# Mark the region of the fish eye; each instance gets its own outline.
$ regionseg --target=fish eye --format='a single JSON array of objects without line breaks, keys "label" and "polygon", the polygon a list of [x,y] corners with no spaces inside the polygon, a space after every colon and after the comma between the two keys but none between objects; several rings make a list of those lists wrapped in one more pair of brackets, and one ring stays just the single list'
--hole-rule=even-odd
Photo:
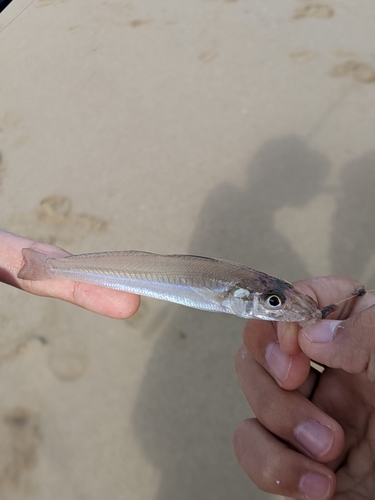
[{"label": "fish eye", "polygon": [[284,304],[286,299],[284,295],[280,293],[277,293],[272,291],[272,292],[267,293],[265,296],[265,304],[269,307],[274,309],[278,308]]}]

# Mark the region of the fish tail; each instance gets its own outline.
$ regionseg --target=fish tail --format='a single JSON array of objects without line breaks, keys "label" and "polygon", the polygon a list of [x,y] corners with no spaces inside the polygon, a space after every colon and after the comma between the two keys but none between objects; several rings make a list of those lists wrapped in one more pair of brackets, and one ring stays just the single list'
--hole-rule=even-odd
[{"label": "fish tail", "polygon": [[52,277],[47,267],[46,263],[49,258],[48,256],[42,253],[33,250],[29,248],[23,248],[22,253],[24,260],[24,264],[20,271],[18,272],[17,277],[26,280],[34,280],[32,281],[49,279]]}]

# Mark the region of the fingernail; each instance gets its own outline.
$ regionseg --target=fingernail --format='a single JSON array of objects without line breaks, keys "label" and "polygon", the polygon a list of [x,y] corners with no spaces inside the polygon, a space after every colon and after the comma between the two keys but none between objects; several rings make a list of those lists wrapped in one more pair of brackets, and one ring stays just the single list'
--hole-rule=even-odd
[{"label": "fingernail", "polygon": [[304,422],[295,428],[294,433],[296,439],[301,446],[310,454],[317,458],[319,458],[329,451],[333,443],[334,435],[331,429],[313,420],[309,420]]},{"label": "fingernail", "polygon": [[300,493],[306,496],[310,499],[315,499],[324,500],[329,495],[331,488],[331,483],[330,479],[326,476],[316,473],[309,472],[303,475],[299,483],[299,489]]},{"label": "fingernail", "polygon": [[287,378],[289,374],[290,369],[292,362],[292,357],[286,354],[281,350],[278,342],[275,342],[268,345],[265,353],[265,357],[269,370],[280,383],[284,382]]},{"label": "fingernail", "polygon": [[333,340],[337,332],[339,325],[343,322],[335,320],[324,320],[314,324],[307,326],[303,328],[303,332],[310,341],[314,343],[324,343],[329,342]]}]

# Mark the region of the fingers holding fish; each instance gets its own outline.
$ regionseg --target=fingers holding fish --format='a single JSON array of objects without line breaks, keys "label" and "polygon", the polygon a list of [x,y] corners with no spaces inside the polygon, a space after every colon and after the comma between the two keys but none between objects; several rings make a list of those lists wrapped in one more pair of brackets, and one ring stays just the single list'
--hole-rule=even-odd
[{"label": "fingers holding fish", "polygon": [[[319,320],[308,326],[300,326],[295,323],[277,322],[273,323],[251,320],[246,325],[243,337],[245,345],[255,358],[275,379],[281,387],[289,390],[299,388],[310,374],[310,358],[322,364],[327,364],[322,357],[317,356],[321,350],[323,354],[328,354],[324,347],[311,346],[304,332],[309,331],[322,331],[328,329],[331,320]],[[329,317],[336,319],[358,314],[375,303],[375,295],[370,293],[363,296],[354,296],[355,292],[361,288],[360,283],[349,278],[337,277],[322,277],[295,283],[296,289],[312,298],[318,303],[318,307],[322,308],[330,304],[345,300],[338,304]]]},{"label": "fingers holding fish", "polygon": [[337,368],[351,374],[366,374],[370,382],[375,381],[375,339],[374,335],[375,323],[375,305],[366,309],[345,320],[327,320],[302,328],[299,337],[299,343],[304,352],[313,359],[331,368]]},{"label": "fingers holding fish", "polygon": [[138,310],[140,303],[140,298],[136,295],[120,291],[106,289],[102,287],[69,280],[34,281],[24,280],[18,280],[20,288],[35,295],[60,299],[96,313],[116,319],[123,319],[131,317]]},{"label": "fingers holding fish", "polygon": [[[366,293],[365,295],[355,296],[351,299],[339,303],[336,310],[327,319],[308,325],[301,325],[298,334],[298,343],[303,352],[312,360],[332,368],[339,368],[349,373],[361,373],[365,371],[369,374],[370,378],[375,378],[375,339],[373,333],[375,326],[375,293]],[[313,296],[320,306],[342,300],[360,288],[360,284],[351,278],[335,277],[329,277],[317,278],[297,283],[296,288]],[[281,348],[283,348],[282,339],[279,334]]]},{"label": "fingers holding fish", "polygon": [[138,310],[140,302],[139,296],[114,290],[103,289],[103,287],[65,280],[56,280],[49,282],[39,282],[37,286],[35,282],[26,282],[22,285],[22,289],[36,295],[60,299],[96,313],[116,319],[125,319],[131,317]]},{"label": "fingers holding fish", "polygon": [[304,455],[322,463],[334,460],[342,451],[344,443],[344,435],[341,426],[332,418],[316,406],[299,391],[286,391],[279,387],[270,375],[251,355],[243,345],[239,350],[236,360],[236,369],[240,386],[247,400],[260,424],[275,436]]},{"label": "fingers holding fish", "polygon": [[70,280],[59,280],[35,281],[18,279],[17,274],[24,264],[22,249],[29,248],[55,258],[63,258],[71,254],[58,247],[26,238],[4,231],[0,231],[1,244],[0,249],[0,281],[11,285],[36,295],[61,299],[97,313],[116,318],[126,318],[135,313],[139,306],[139,296],[125,293],[114,290],[106,290],[101,287],[74,282]]},{"label": "fingers holding fish", "polygon": [[269,372],[279,385],[285,389],[290,390],[296,389],[302,385],[308,377],[310,372],[310,360],[299,348],[297,343],[298,350],[292,354],[288,354],[281,349],[281,344],[278,339],[277,326],[280,324],[255,320],[251,320],[246,324],[243,335],[244,344],[251,355],[261,366]]},{"label": "fingers holding fish", "polygon": [[256,419],[248,419],[241,423],[234,434],[233,443],[235,454],[239,463],[245,472],[259,488],[270,493],[287,496],[299,500],[307,500],[311,499],[327,500],[331,498],[336,488],[336,480],[335,475],[326,465],[317,462],[288,447],[285,443],[279,440]]},{"label": "fingers holding fish", "polygon": [[[342,470],[347,468],[349,450],[362,448],[361,438],[367,445],[370,438],[367,433],[370,410],[373,406],[373,383],[375,379],[375,295],[355,293],[360,287],[356,281],[338,277],[326,277],[297,283],[296,288],[315,299],[319,308],[344,300],[353,293],[352,298],[332,308],[332,318],[301,325],[252,321],[248,322],[244,334],[245,347],[240,350],[236,360],[236,367],[241,387],[257,418],[243,422],[236,432],[234,440],[235,451],[240,464],[257,485],[264,490],[294,498],[310,498],[329,499],[334,495],[336,477],[331,470],[337,470],[337,477],[341,482],[340,491],[347,488],[347,482],[343,483]],[[314,369],[308,367],[310,359],[329,367],[319,377]],[[357,466],[353,465],[351,475]]]},{"label": "fingers holding fish", "polygon": [[336,482],[335,475],[326,464],[337,458],[342,451],[344,444],[344,434],[340,425],[333,419],[308,400],[302,392],[311,392],[312,385],[310,375],[301,387],[301,391],[286,391],[277,385],[270,375],[253,357],[243,345],[236,356],[236,369],[241,388],[257,419],[248,419],[241,423],[234,434],[233,442],[235,454],[242,468],[259,488],[265,491],[298,499],[330,499],[334,493]]},{"label": "fingers holding fish", "polygon": [[350,315],[354,315],[362,311],[375,303],[374,295],[369,293],[365,293],[365,289],[361,283],[351,278],[338,276],[324,276],[295,282],[294,285],[297,290],[311,297],[317,302],[319,309],[322,309],[331,304],[336,304],[335,308],[329,315],[329,319],[345,319]]}]

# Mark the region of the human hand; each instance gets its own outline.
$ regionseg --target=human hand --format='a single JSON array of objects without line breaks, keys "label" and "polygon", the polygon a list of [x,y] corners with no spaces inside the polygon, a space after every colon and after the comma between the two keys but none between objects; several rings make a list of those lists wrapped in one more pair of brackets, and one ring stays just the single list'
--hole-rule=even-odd
[{"label": "human hand", "polygon": [[109,317],[121,319],[130,317],[137,311],[140,301],[139,296],[119,291],[107,289],[97,286],[66,280],[31,281],[18,279],[17,274],[23,265],[22,248],[30,248],[53,257],[64,257],[70,254],[60,248],[47,244],[38,242],[4,231],[0,231],[0,281],[16,287],[36,295],[61,299],[89,310]]},{"label": "human hand", "polygon": [[[327,319],[302,328],[294,324],[276,323],[254,320],[248,322],[244,332],[244,344],[236,356],[236,368],[241,388],[256,417],[242,422],[234,434],[234,450],[240,465],[259,488],[268,492],[298,499],[370,500],[374,498],[375,478],[375,295],[369,293],[342,303]],[[359,288],[359,283],[347,278],[327,277],[295,283],[296,288],[314,298],[318,303],[320,308],[348,297]],[[310,358],[327,367],[321,375],[310,364]]]}]

